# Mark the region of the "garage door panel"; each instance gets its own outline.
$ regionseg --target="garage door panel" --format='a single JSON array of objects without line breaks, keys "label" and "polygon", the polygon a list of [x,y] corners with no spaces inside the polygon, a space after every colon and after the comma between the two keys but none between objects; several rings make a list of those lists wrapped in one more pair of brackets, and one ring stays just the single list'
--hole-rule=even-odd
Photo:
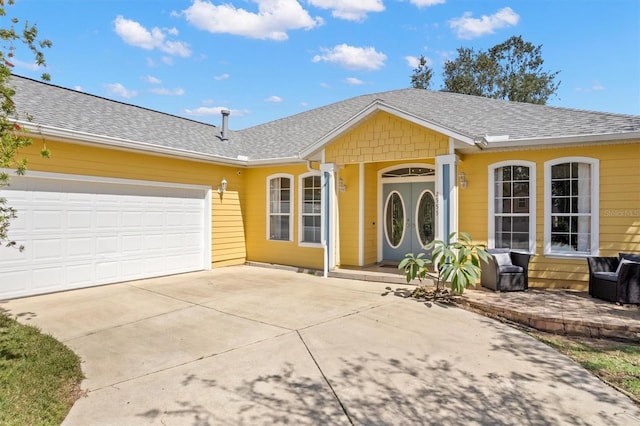
[{"label": "garage door panel", "polygon": [[93,227],[93,213],[90,209],[83,210],[79,210],[73,209],[67,211],[67,216],[66,229],[70,231],[90,231]]},{"label": "garage door panel", "polygon": [[78,265],[71,265],[66,268],[67,278],[68,285],[72,288],[82,287],[91,285],[94,278],[93,276],[94,266],[92,262],[90,263],[85,263]]},{"label": "garage door panel", "polygon": [[63,287],[62,272],[62,267],[50,267],[48,268],[44,268],[36,269],[33,274],[33,281],[32,288],[37,291],[53,291],[61,289]]},{"label": "garage door panel", "polygon": [[32,241],[32,261],[37,262],[48,262],[55,261],[62,262],[64,254],[62,249],[63,247],[62,240],[58,238],[50,238],[48,239],[40,239]]},{"label": "garage door panel", "polygon": [[18,219],[12,221],[9,237],[26,246],[25,252],[0,248],[0,299],[191,271],[204,269],[209,266],[204,257],[206,243],[210,238],[205,231],[205,224],[211,220],[205,217],[205,204],[206,190],[201,188],[149,186],[119,181],[111,183],[57,179],[27,178],[12,178],[12,186],[1,193],[18,212]]}]

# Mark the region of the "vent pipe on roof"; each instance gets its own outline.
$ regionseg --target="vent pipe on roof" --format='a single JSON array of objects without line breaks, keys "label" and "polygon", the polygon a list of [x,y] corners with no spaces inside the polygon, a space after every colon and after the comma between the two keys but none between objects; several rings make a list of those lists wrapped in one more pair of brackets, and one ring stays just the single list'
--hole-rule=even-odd
[{"label": "vent pipe on roof", "polygon": [[228,140],[228,118],[230,114],[230,110],[224,109],[222,111],[221,109],[222,118],[221,135],[220,133],[221,139],[221,140],[226,141]]}]

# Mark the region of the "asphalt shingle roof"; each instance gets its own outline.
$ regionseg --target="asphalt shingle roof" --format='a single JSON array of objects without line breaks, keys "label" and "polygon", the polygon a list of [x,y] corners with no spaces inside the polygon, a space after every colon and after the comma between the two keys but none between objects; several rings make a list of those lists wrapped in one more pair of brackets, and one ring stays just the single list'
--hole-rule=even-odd
[{"label": "asphalt shingle roof", "polygon": [[220,141],[220,129],[215,126],[99,97],[21,77],[14,76],[13,83],[16,89],[15,101],[20,111],[29,111],[37,124],[208,155],[236,158],[241,155],[256,160],[297,158],[300,151],[309,147],[377,101],[420,119],[472,139],[490,135],[509,135],[509,140],[532,140],[548,138],[604,135],[640,132],[640,116],[607,113],[512,102],[445,92],[437,92],[418,89],[404,89],[359,96],[239,131],[229,131],[229,141]]}]

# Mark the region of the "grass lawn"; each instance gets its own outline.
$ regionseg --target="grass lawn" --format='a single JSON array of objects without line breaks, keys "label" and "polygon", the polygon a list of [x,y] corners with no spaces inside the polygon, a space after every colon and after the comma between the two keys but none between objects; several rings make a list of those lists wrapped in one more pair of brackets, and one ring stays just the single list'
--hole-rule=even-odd
[{"label": "grass lawn", "polygon": [[0,425],[58,425],[63,421],[74,402],[81,395],[80,383],[83,378],[79,359],[71,350],[50,336],[41,334],[37,328],[20,324],[0,311]]},{"label": "grass lawn", "polygon": [[578,337],[562,336],[538,332],[530,332],[534,337],[546,343],[575,361],[605,382],[624,392],[640,405],[640,344],[622,342],[600,339],[594,339]]}]

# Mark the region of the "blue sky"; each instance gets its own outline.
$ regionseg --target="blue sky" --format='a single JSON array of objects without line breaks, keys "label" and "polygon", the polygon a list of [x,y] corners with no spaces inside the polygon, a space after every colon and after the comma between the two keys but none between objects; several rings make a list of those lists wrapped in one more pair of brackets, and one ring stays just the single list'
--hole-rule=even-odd
[{"label": "blue sky", "polygon": [[[640,1],[632,0],[193,0],[17,0],[7,14],[37,24],[41,36],[54,42],[46,54],[51,83],[128,103],[218,125],[222,108],[231,109],[230,128],[239,130],[358,95],[408,87],[416,58],[424,54],[434,70],[431,89],[441,89],[443,62],[456,57],[456,48],[467,47],[485,50],[517,34],[535,45],[541,45],[545,71],[560,71],[558,96],[548,102],[555,106],[640,115]],[[25,51],[17,51],[14,73],[35,78],[42,73],[30,65]]]}]

